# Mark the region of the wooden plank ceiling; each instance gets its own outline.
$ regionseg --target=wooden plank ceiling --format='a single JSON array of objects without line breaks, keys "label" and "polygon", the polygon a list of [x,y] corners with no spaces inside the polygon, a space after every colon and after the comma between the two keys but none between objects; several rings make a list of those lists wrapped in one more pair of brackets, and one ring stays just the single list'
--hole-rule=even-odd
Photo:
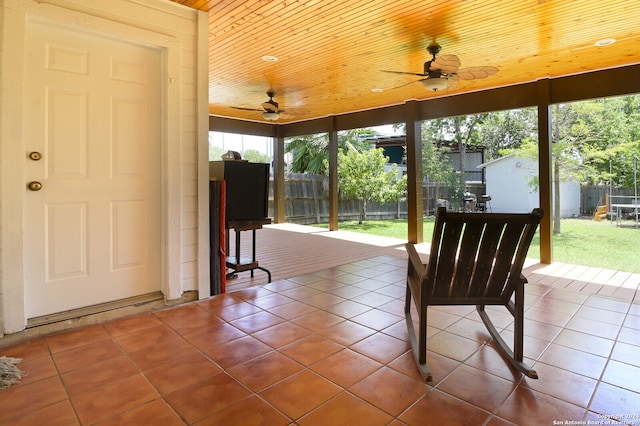
[{"label": "wooden plank ceiling", "polygon": [[[261,113],[236,108],[260,109],[268,90],[273,90],[282,113],[278,123],[299,121],[403,103],[410,99],[424,99],[486,89],[640,62],[640,5],[637,0],[594,1],[590,0],[426,0],[172,0],[178,3],[209,12],[209,101],[211,114],[247,120],[262,121]],[[475,66],[496,66],[500,71],[484,79],[460,80],[457,88],[434,92],[426,90],[418,81],[424,77],[381,72],[387,70],[423,73],[423,62],[431,59],[425,48],[434,41],[442,47],[440,55],[458,55],[463,68]],[[615,43],[607,46],[595,46],[596,41],[615,38]],[[264,61],[263,56],[277,56],[277,62]]]}]

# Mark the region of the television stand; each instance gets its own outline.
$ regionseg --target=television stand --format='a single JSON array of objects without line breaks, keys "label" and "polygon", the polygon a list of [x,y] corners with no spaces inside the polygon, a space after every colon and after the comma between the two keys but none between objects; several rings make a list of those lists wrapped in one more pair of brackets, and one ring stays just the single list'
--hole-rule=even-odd
[{"label": "television stand", "polygon": [[[254,270],[259,269],[267,273],[268,277],[268,282],[271,283],[271,272],[265,268],[261,267],[256,259],[256,230],[261,229],[263,225],[270,224],[271,218],[265,218],[261,219],[242,220],[226,221],[226,230],[234,229],[235,233],[235,256],[228,256],[226,259],[226,266],[233,270],[233,275],[239,272],[250,271],[253,278]],[[251,258],[241,257],[240,231],[252,231],[252,254]],[[226,246],[226,252],[229,253],[229,239],[227,239]]]}]

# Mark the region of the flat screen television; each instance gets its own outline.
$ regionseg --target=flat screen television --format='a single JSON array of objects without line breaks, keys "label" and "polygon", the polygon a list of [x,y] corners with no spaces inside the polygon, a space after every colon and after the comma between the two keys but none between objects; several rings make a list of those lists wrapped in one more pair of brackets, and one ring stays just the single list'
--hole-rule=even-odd
[{"label": "flat screen television", "polygon": [[263,219],[268,217],[268,206],[269,164],[265,163],[255,163],[244,161],[231,160],[227,161],[213,161],[209,163],[210,179],[226,181],[226,221],[233,221]]}]

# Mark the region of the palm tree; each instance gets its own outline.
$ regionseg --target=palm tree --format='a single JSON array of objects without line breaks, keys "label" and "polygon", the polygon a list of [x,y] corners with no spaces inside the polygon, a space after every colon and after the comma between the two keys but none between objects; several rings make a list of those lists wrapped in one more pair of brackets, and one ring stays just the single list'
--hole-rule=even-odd
[{"label": "palm tree", "polygon": [[[329,138],[327,133],[316,134],[298,137],[288,141],[285,151],[293,156],[291,163],[291,172],[298,173],[306,173],[322,175],[326,175],[328,171],[328,167],[329,151],[328,150]],[[339,150],[345,153],[350,149],[354,149],[359,152],[370,148],[370,142],[361,136],[373,134],[373,131],[366,129],[354,129],[338,132],[338,146]]]}]

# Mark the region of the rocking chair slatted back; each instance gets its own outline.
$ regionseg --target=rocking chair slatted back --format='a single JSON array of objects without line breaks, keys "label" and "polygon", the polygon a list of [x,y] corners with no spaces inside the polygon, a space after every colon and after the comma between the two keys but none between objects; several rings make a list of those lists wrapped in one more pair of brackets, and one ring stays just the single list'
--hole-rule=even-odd
[{"label": "rocking chair slatted back", "polygon": [[510,214],[476,213],[452,213],[441,207],[437,213],[431,250],[427,273],[427,282],[431,283],[425,295],[428,304],[465,304],[492,303],[503,304],[511,298],[517,282],[512,278],[519,279],[529,245],[536,231],[541,210],[537,209],[531,214],[514,215]]}]

